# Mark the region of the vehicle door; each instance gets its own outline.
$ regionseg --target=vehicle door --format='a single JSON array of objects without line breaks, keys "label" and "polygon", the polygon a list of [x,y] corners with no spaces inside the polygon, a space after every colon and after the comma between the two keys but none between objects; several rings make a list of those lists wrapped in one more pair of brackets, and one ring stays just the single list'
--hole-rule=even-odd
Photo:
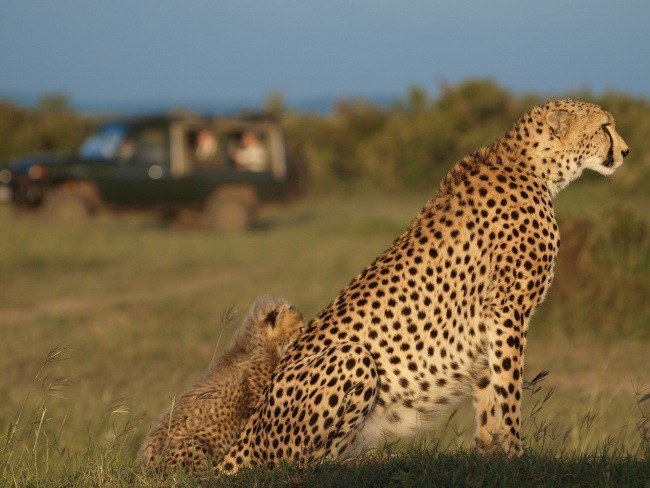
[{"label": "vehicle door", "polygon": [[219,150],[220,144],[217,135],[213,129],[205,122],[177,121],[172,124],[170,132],[171,136],[171,154],[169,188],[168,194],[171,202],[186,205],[199,205],[206,199],[214,187],[215,180],[223,168]]},{"label": "vehicle door", "polygon": [[132,125],[121,145],[115,159],[108,164],[102,176],[98,174],[95,179],[105,201],[119,205],[135,205],[139,206],[162,205],[166,204],[169,198],[170,158],[169,130],[165,123],[153,124]]},{"label": "vehicle door", "polygon": [[[222,157],[224,161],[221,178],[223,182],[242,183],[253,186],[261,199],[265,200],[281,193],[283,184],[286,174],[286,163],[283,146],[282,133],[277,131],[273,124],[260,121],[252,121],[237,119],[224,119],[215,121],[215,125],[220,134]],[[261,161],[257,157],[249,159],[251,153],[255,155],[261,155]],[[254,147],[254,151],[249,150]]]}]

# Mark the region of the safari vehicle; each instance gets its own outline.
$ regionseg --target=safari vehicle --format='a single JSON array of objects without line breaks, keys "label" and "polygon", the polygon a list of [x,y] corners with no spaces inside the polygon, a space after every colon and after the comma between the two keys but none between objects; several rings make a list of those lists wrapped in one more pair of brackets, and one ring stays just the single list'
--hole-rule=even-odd
[{"label": "safari vehicle", "polygon": [[85,141],[73,156],[29,158],[11,168],[10,184],[15,205],[36,209],[49,216],[71,220],[88,217],[104,207],[116,209],[146,208],[159,210],[169,215],[183,208],[198,211],[207,227],[220,230],[242,230],[254,222],[262,205],[288,198],[295,192],[282,129],[276,121],[266,118],[222,118],[213,120],[190,114],[171,115],[115,121],[103,124]]}]

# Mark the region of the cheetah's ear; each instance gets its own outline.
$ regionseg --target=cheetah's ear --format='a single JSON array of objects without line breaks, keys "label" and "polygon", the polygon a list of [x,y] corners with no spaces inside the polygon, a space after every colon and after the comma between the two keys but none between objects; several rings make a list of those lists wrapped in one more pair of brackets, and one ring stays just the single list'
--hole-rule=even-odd
[{"label": "cheetah's ear", "polygon": [[553,110],[548,113],[546,117],[546,121],[555,135],[560,138],[564,137],[568,131],[573,120],[573,115],[569,112],[565,110]]},{"label": "cheetah's ear", "polygon": [[278,311],[276,310],[271,310],[273,311],[269,312],[267,316],[265,321],[273,328],[276,326],[277,317],[278,315]]}]

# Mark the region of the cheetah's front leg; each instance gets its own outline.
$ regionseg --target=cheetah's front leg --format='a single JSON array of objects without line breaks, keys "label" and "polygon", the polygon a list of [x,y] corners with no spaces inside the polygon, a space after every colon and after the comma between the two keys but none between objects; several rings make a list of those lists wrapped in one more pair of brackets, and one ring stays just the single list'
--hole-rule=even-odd
[{"label": "cheetah's front leg", "polygon": [[478,375],[473,388],[477,427],[476,436],[477,445],[486,452],[501,450],[510,454],[521,455],[522,447],[520,434],[521,422],[521,399],[525,334],[522,326],[504,314],[486,321],[487,347],[488,364],[482,375]]}]

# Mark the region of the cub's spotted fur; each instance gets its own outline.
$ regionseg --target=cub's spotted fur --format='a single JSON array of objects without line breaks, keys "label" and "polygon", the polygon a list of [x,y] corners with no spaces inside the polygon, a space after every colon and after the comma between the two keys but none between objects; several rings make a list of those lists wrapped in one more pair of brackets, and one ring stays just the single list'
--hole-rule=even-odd
[{"label": "cub's spotted fur", "polygon": [[301,313],[283,299],[264,296],[257,299],[248,312],[227,351],[218,357],[197,383],[160,417],[144,442],[139,455],[140,462],[150,467],[181,466],[199,471],[204,470],[209,459],[219,459],[236,439],[270,379],[272,373],[282,355],[304,326]]},{"label": "cub's spotted fur", "polygon": [[289,349],[258,407],[218,468],[231,473],[251,463],[274,463],[282,459],[304,462],[339,455],[426,428],[441,409],[471,394],[474,400],[477,426],[476,441],[481,448],[520,454],[520,403],[526,334],[530,318],[550,286],[559,245],[559,235],[552,204],[553,197],[587,168],[608,175],[620,166],[629,149],[616,131],[613,116],[596,105],[570,100],[559,100],[535,107],[520,118],[504,137],[459,161],[443,181],[439,190],[401,236],[341,292]]}]

